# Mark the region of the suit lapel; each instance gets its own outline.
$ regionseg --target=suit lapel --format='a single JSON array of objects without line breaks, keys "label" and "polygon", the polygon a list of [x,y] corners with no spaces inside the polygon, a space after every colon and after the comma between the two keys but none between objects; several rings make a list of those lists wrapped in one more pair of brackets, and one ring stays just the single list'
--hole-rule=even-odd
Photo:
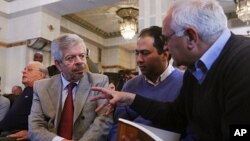
[{"label": "suit lapel", "polygon": [[54,120],[55,126],[55,128],[57,132],[57,128],[60,121],[60,117],[62,109],[61,103],[62,95],[61,96],[62,90],[62,84],[61,80],[60,75],[58,75],[54,77],[52,81],[51,86],[52,87],[48,88],[48,92],[54,108],[55,109],[54,114],[55,114],[54,116],[55,122]]},{"label": "suit lapel", "polygon": [[79,116],[79,115],[81,112],[86,101],[89,94],[90,89],[91,85],[89,82],[89,79],[87,73],[85,73],[83,78],[81,79],[79,83],[78,88],[76,95],[76,102],[74,104],[74,124],[75,122]]}]

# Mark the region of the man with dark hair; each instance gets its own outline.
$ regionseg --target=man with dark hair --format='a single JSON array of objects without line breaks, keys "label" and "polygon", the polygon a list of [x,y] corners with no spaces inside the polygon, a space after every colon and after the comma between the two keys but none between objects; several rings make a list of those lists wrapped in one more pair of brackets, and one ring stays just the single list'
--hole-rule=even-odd
[{"label": "man with dark hair", "polygon": [[[157,26],[153,26],[142,30],[138,38],[136,51],[136,61],[142,73],[142,74],[138,76],[133,79],[127,81],[123,87],[122,91],[134,93],[148,97],[154,99],[165,102],[173,102],[178,95],[182,85],[182,81],[183,73],[178,70],[173,68],[172,64],[169,64],[170,56],[168,52],[164,50],[164,37],[161,33],[163,29]],[[153,126],[157,126],[150,121],[143,118],[136,112],[128,107],[121,106],[116,108],[114,116],[114,121],[116,122],[113,126],[110,132],[111,138],[110,140],[114,141],[116,140],[117,126],[117,122],[118,118],[124,118],[136,122],[144,124]],[[130,70],[128,74],[132,73]]]},{"label": "man with dark hair", "polygon": [[[249,127],[250,123],[250,76],[249,78],[250,70],[250,39],[246,37],[237,35],[231,33],[227,26],[227,18],[220,4],[215,0],[186,0],[184,1],[177,1],[171,6],[164,19],[163,24],[163,33],[165,36],[165,47],[168,49],[177,65],[183,65],[187,66],[187,70],[184,75],[182,88],[179,96],[174,103],[162,102],[151,100],[141,96],[129,93],[124,93],[107,90],[103,88],[93,88],[93,90],[97,90],[104,93],[98,97],[106,97],[111,105],[124,103],[123,104],[131,105],[130,108],[141,114],[145,118],[153,121],[162,128],[178,132],[184,132],[189,124],[197,135],[197,140],[206,141],[212,141],[245,140],[242,136],[233,140],[235,127],[240,126],[241,128]],[[246,135],[247,139],[250,137]]]},{"label": "man with dark hair", "polygon": [[135,77],[136,75],[133,74],[131,70],[125,69],[127,70],[121,70],[118,72],[119,78],[118,83],[116,89],[116,90],[121,91],[125,83],[129,80]]},{"label": "man with dark hair", "polygon": [[9,99],[9,100],[11,104],[11,107],[13,103],[16,99],[22,92],[22,87],[20,86],[15,85],[14,87],[13,85],[11,92],[12,90],[11,94],[4,94],[3,96]]},{"label": "man with dark hair", "polygon": [[41,63],[43,62],[43,53],[41,52],[36,52],[33,57],[33,61],[37,61]]},{"label": "man with dark hair", "polygon": [[22,87],[20,86],[14,85],[16,86],[13,86],[11,91],[13,91],[10,93],[17,95],[21,94],[22,92]]}]

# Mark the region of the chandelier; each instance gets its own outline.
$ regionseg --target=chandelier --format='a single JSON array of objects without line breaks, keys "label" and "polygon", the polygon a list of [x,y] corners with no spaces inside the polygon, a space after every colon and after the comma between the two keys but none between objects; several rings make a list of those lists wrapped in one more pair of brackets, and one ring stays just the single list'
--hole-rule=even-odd
[{"label": "chandelier", "polygon": [[123,37],[123,38],[128,40],[133,38],[137,31],[137,25],[138,9],[131,7],[127,7],[129,8],[121,8],[116,11],[116,13],[120,18],[121,16],[122,20],[119,20],[121,34]]},{"label": "chandelier", "polygon": [[250,0],[234,0],[234,1],[236,4],[236,13],[239,19],[243,21],[244,22],[245,22],[249,23],[250,19]]}]

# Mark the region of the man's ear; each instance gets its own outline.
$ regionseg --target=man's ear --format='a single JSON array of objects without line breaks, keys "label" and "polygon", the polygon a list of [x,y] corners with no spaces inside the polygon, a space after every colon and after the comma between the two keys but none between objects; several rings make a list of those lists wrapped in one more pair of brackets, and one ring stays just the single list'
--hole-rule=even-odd
[{"label": "man's ear", "polygon": [[[167,61],[170,55],[168,51],[166,50],[162,52],[164,53],[163,54],[164,60]],[[166,59],[167,60],[165,60],[165,59]]]},{"label": "man's ear", "polygon": [[188,44],[188,48],[190,49],[194,48],[197,43],[199,37],[197,31],[193,28],[190,28],[186,29],[186,30],[184,34],[186,35]]},{"label": "man's ear", "polygon": [[60,72],[61,72],[60,62],[61,64],[61,62],[57,60],[54,61],[55,65]]},{"label": "man's ear", "polygon": [[41,73],[41,77],[44,78],[46,77],[45,73]]}]

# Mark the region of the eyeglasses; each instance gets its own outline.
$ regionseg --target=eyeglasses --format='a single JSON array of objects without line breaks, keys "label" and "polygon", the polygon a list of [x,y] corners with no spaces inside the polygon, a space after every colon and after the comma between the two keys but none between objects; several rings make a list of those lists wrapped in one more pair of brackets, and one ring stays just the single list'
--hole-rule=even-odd
[{"label": "eyeglasses", "polygon": [[183,36],[183,35],[185,31],[185,29],[181,29],[183,30],[180,30],[176,32],[171,33],[169,36],[164,36],[165,41],[165,45],[167,45],[172,37],[173,35],[177,35],[178,37]]},{"label": "eyeglasses", "polygon": [[24,68],[24,71],[29,71],[27,72],[36,71],[41,71],[38,69],[28,68]]},{"label": "eyeglasses", "polygon": [[164,36],[164,44],[167,45],[172,37],[174,34],[175,36],[175,32],[174,32],[168,36]]}]

